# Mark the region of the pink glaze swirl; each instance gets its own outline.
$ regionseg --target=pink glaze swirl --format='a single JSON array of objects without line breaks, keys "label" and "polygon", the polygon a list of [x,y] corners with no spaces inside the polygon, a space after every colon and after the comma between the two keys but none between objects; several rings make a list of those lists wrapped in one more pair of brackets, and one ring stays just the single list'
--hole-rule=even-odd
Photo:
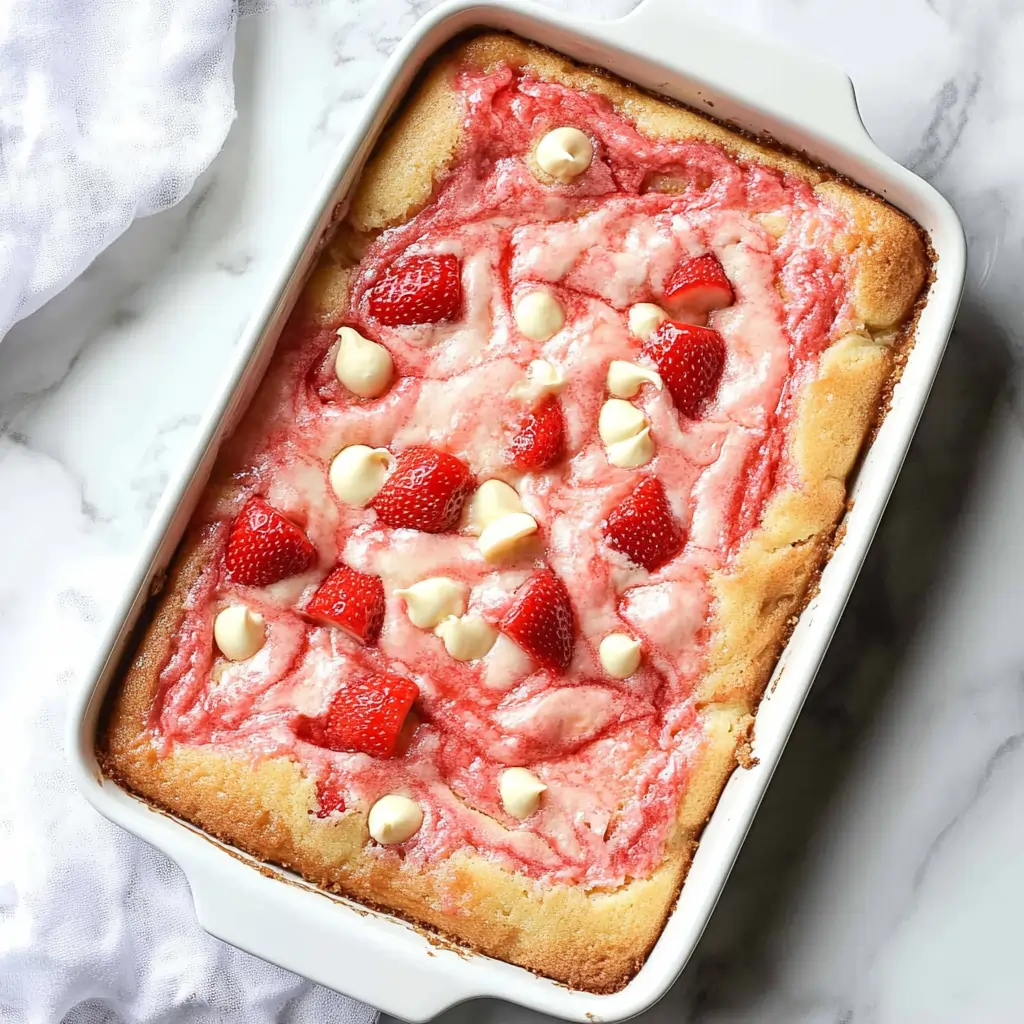
[{"label": "pink glaze swirl", "polygon": [[[320,556],[310,572],[261,590],[232,585],[215,561],[190,595],[175,654],[165,669],[153,723],[161,742],[205,745],[251,757],[291,756],[318,780],[323,820],[397,790],[411,794],[426,810],[423,827],[402,849],[409,862],[428,863],[469,847],[539,879],[604,887],[649,874],[663,854],[666,835],[705,738],[691,694],[701,670],[709,612],[709,576],[724,567],[789,472],[783,441],[794,390],[810,375],[846,310],[850,269],[823,244],[846,226],[800,179],[732,158],[714,144],[648,139],[603,99],[504,71],[463,74],[458,87],[465,115],[463,151],[423,212],[374,241],[353,284],[348,323],[389,348],[396,379],[383,398],[362,401],[347,393],[332,376],[334,332],[310,328],[289,350],[287,398],[272,411],[254,464],[238,479],[305,527]],[[533,563],[494,568],[464,531],[441,536],[381,526],[372,510],[341,506],[327,484],[327,467],[340,448],[357,443],[400,450],[415,444],[430,444],[463,458],[479,480],[497,476],[511,483],[540,525],[547,562],[568,586],[578,627],[573,661],[563,677],[540,669],[505,637],[479,662],[456,663],[433,634],[413,627],[395,590],[436,574],[470,584],[470,609],[497,623]],[[711,251],[719,258],[735,290],[735,303],[710,318],[728,347],[724,376],[712,404],[696,422],[678,415],[667,392],[645,387],[635,400],[650,420],[657,457],[640,471],[610,467],[595,428],[611,359],[642,360],[625,323],[630,304],[658,300],[664,280],[682,257]],[[327,751],[296,739],[291,724],[297,713],[320,713],[347,674],[386,670],[407,675],[419,684],[418,724],[406,751],[391,760]],[[366,293],[383,268],[401,254],[444,252],[461,258],[465,309],[461,320],[424,327],[382,327],[367,314]],[[520,408],[508,392],[533,358],[545,358],[565,373],[566,460],[542,472],[519,474],[503,456]],[[600,524],[646,472],[658,475],[688,539],[681,553],[654,574],[638,569],[604,543]],[[297,611],[337,561],[382,577],[389,600],[378,646],[364,649],[338,630],[310,623]],[[558,125],[579,126],[597,145],[590,170],[569,185],[542,184],[526,159],[541,134]],[[235,664],[217,658],[211,637],[214,614],[232,600],[246,603],[267,619],[267,642],[255,657]],[[516,328],[511,309],[517,297],[542,282],[565,307],[566,326],[546,343],[529,341]],[[510,765],[526,765],[548,785],[540,810],[521,823],[502,810],[497,777]],[[624,630],[643,639],[642,669],[623,682],[607,677],[596,654],[603,635]],[[209,512],[211,536],[222,546],[236,504]],[[679,192],[647,190],[662,175],[686,184]],[[778,240],[758,219],[764,213],[787,225]]]}]

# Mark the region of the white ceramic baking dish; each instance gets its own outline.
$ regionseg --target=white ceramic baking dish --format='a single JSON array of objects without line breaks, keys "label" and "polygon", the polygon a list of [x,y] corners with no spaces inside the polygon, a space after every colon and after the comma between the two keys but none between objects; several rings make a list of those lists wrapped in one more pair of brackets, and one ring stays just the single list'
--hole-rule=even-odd
[{"label": "white ceramic baking dish", "polygon": [[[371,92],[358,123],[339,153],[262,307],[248,326],[218,397],[196,434],[188,459],[165,493],[147,535],[130,591],[125,595],[93,671],[86,674],[71,713],[68,748],[71,765],[83,792],[101,813],[170,855],[189,878],[199,920],[210,933],[246,950],[410,1021],[425,1021],[458,1002],[482,996],[499,997],[575,1021],[620,1021],[649,1007],[668,989],[688,960],[711,914],[812,682],[872,539],[926,400],[957,310],[965,272],[965,238],[953,209],[929,185],[885,156],[871,140],[860,120],[851,82],[836,69],[682,9],[679,0],[647,0],[621,21],[589,22],[514,2],[491,6],[460,1],[437,8],[402,42]],[[222,440],[252,395],[304,279],[384,123],[425,59],[456,33],[483,26],[509,30],[808,154],[885,197],[923,225],[938,257],[934,281],[889,412],[858,472],[843,539],[823,573],[819,590],[800,618],[756,718],[756,767],[733,774],[708,825],[677,905],[642,971],[619,993],[599,996],[578,992],[491,958],[443,948],[397,919],[324,894],[287,874],[253,870],[254,860],[224,848],[189,824],[158,812],[100,776],[93,750],[99,708],[153,583],[172,557]]]}]

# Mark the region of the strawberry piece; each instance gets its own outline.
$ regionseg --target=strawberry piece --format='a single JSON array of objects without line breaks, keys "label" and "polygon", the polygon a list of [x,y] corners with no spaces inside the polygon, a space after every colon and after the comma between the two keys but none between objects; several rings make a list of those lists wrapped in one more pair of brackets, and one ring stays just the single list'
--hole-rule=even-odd
[{"label": "strawberry piece", "polygon": [[344,797],[338,787],[338,782],[332,775],[326,779],[317,779],[315,785],[315,792],[317,801],[316,818],[329,818],[332,813],[345,811]]},{"label": "strawberry piece", "polygon": [[372,504],[382,522],[389,526],[411,528],[430,533],[440,533],[449,530],[457,523],[465,500],[473,485],[473,478],[467,466],[455,456],[426,446],[412,446],[398,456],[393,470]]},{"label": "strawberry piece", "polygon": [[672,559],[681,549],[683,542],[683,532],[668,503],[663,486],[656,477],[646,477],[619,505],[608,517],[603,526],[603,533],[610,546],[624,554],[634,562],[652,572]]},{"label": "strawberry piece", "polygon": [[680,307],[702,314],[731,305],[734,300],[733,289],[719,260],[710,252],[695,258],[687,258],[680,262],[669,277],[665,286],[665,297],[673,306]]},{"label": "strawberry piece", "polygon": [[506,453],[509,462],[522,472],[547,468],[563,455],[565,443],[565,427],[561,405],[555,397],[548,397],[535,409],[522,417]]},{"label": "strawberry piece", "polygon": [[543,666],[563,673],[570,664],[574,642],[574,619],[568,592],[563,582],[548,568],[534,573],[517,591],[514,602],[499,624],[501,630],[521,648]]},{"label": "strawberry piece", "polygon": [[305,610],[307,615],[323,623],[341,628],[361,644],[369,645],[376,641],[383,625],[385,610],[385,597],[383,583],[379,576],[358,572],[342,563],[326,578],[308,603]]},{"label": "strawberry piece", "polygon": [[251,586],[266,586],[306,571],[315,561],[315,550],[305,533],[262,498],[254,497],[248,500],[232,524],[228,540],[225,559],[230,578],[235,582]]},{"label": "strawberry piece", "polygon": [[333,697],[326,711],[318,717],[298,715],[293,724],[294,733],[302,740],[335,751],[357,751],[376,757],[389,757],[393,755],[405,720],[419,693],[417,685],[406,678],[389,673],[379,673],[357,680],[347,681]]},{"label": "strawberry piece", "polygon": [[374,284],[368,295],[369,311],[380,323],[389,326],[428,324],[456,318],[460,313],[462,305],[461,266],[457,257],[451,254],[411,256],[386,268],[379,280]]},{"label": "strawberry piece", "polygon": [[701,404],[716,391],[725,363],[725,344],[720,334],[712,329],[669,320],[662,323],[643,346],[642,352],[653,360],[671,395],[678,411],[691,418],[696,418]]}]

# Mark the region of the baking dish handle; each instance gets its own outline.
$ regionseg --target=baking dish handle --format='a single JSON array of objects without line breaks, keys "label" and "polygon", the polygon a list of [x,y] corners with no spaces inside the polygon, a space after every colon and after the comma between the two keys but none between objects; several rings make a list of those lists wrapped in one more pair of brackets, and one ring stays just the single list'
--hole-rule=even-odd
[{"label": "baking dish handle", "polygon": [[[291,885],[241,862],[226,864],[220,851],[197,851],[190,847],[171,851],[189,881],[198,921],[207,932],[230,944],[409,1022],[428,1022],[453,1005],[486,993],[446,965],[441,958],[458,954],[431,947],[423,937],[412,930],[364,909],[357,911],[345,903],[298,883]],[[357,915],[361,918],[339,936],[338,915]],[[406,948],[396,958],[396,946]]]},{"label": "baking dish handle", "polygon": [[[632,49],[643,57],[671,68],[683,68],[720,96],[731,96],[797,127],[804,135],[809,128],[819,136],[870,157],[879,152],[861,120],[853,84],[844,72],[827,62],[691,10],[683,0],[643,0],[631,13],[615,21],[591,24],[610,45]],[[729,120],[736,119],[718,103],[707,112]],[[780,141],[787,141],[780,132]]]}]

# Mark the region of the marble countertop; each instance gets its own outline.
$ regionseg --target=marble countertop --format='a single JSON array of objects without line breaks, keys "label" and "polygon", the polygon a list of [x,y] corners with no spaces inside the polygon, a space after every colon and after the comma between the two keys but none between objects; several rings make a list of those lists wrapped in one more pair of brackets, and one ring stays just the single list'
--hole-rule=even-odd
[{"label": "marble countertop", "polygon": [[[755,1022],[1015,1021],[1024,1019],[1024,972],[1020,968],[1018,922],[1024,911],[1024,530],[1024,399],[1021,392],[1024,238],[1024,6],[1003,0],[737,0],[719,13],[844,66],[857,85],[865,121],[883,148],[943,190],[963,217],[970,245],[969,283],[962,311],[916,440],[848,610],[719,907],[690,965],[671,993],[644,1021]],[[135,225],[69,289],[11,332],[0,347],[0,526],[0,665],[19,647],[26,624],[70,593],[92,635],[128,573],[146,523],[305,204],[384,58],[429,2],[338,0],[265,9],[240,23],[236,67],[238,119],[219,158],[178,208]],[[497,1003],[477,1003],[446,1014],[447,1023],[535,1021],[541,1017]],[[559,6],[613,17],[634,4],[567,0]],[[78,664],[52,666],[73,680]]]}]

